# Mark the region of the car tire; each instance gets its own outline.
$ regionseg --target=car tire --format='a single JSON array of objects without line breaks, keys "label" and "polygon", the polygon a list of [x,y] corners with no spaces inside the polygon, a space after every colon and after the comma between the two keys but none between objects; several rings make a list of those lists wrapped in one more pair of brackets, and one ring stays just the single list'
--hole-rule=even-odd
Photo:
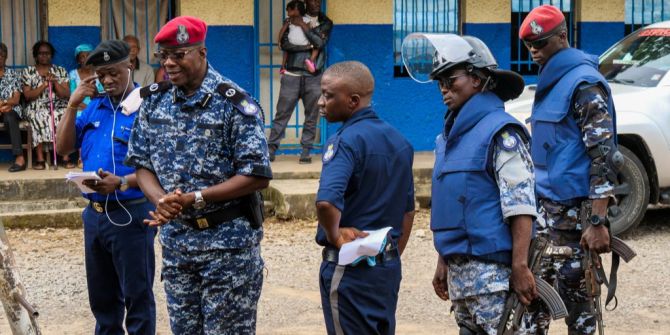
[{"label": "car tire", "polygon": [[619,173],[619,182],[623,185],[628,184],[630,187],[630,193],[623,195],[618,195],[617,197],[620,214],[615,217],[610,219],[610,226],[612,234],[619,235],[631,232],[634,228],[638,226],[643,218],[649,203],[650,191],[649,179],[643,164],[632,151],[625,147],[619,145],[619,149],[625,158],[624,164]]}]

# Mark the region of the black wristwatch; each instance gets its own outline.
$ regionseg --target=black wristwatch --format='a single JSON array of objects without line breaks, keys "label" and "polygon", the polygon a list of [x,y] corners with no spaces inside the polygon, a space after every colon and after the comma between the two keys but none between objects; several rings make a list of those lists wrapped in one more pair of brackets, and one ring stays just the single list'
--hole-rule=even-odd
[{"label": "black wristwatch", "polygon": [[589,219],[589,222],[591,226],[596,227],[603,225],[607,227],[608,225],[608,221],[607,217],[596,215],[591,215]]}]

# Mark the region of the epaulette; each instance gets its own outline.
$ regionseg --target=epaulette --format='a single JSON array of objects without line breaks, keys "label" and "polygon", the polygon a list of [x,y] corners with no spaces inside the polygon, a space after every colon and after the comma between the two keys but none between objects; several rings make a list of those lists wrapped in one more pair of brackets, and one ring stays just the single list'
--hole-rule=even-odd
[{"label": "epaulette", "polygon": [[250,96],[244,92],[234,87],[228,83],[222,83],[218,85],[217,89],[219,93],[232,102],[235,107],[241,112],[246,115],[253,116],[257,115],[262,110],[259,104]]},{"label": "epaulette", "polygon": [[154,83],[148,86],[141,88],[140,93],[141,98],[145,98],[149,96],[158,92],[162,92],[167,90],[172,87],[172,83],[168,80],[166,80],[158,83]]}]

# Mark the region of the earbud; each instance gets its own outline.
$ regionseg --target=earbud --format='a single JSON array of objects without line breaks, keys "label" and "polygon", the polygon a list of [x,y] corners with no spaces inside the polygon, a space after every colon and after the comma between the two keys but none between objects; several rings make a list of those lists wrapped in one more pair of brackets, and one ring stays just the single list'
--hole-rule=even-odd
[{"label": "earbud", "polygon": [[129,76],[131,75],[131,69],[128,68],[128,70],[127,68]]}]

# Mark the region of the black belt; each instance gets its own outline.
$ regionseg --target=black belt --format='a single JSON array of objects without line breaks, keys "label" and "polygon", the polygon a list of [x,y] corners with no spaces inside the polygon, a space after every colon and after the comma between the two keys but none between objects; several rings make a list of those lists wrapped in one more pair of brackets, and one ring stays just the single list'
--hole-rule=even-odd
[{"label": "black belt", "polygon": [[227,208],[205,214],[196,217],[192,219],[185,219],[179,220],[184,224],[190,227],[200,230],[206,229],[213,228],[223,223],[231,221],[237,218],[242,217],[246,215],[240,205],[236,205]]},{"label": "black belt", "polygon": [[144,197],[136,199],[128,200],[121,200],[119,201],[115,199],[111,199],[105,202],[101,202],[91,201],[89,202],[89,206],[95,211],[99,213],[104,213],[105,211],[110,212],[114,211],[122,207],[120,205],[127,206],[131,206],[141,204],[146,202],[148,200]]},{"label": "black belt", "polygon": [[[384,251],[376,255],[375,259],[377,263],[389,262],[400,257],[397,247],[393,246],[392,243],[388,243],[384,249]],[[332,247],[323,247],[322,253],[323,261],[337,263],[339,258],[339,250]]]}]

